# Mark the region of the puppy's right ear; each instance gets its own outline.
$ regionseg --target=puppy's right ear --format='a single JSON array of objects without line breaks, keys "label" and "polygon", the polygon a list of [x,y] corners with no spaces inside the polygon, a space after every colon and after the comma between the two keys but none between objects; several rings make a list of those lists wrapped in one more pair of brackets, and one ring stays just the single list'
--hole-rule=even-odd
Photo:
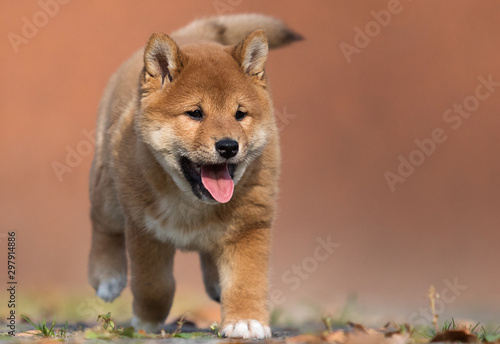
[{"label": "puppy's right ear", "polygon": [[148,83],[153,82],[156,89],[161,89],[164,85],[173,81],[178,75],[182,68],[183,62],[183,58],[181,50],[172,38],[165,34],[159,33],[154,33],[150,38],[145,48],[144,55],[144,63],[145,69],[144,82]]}]

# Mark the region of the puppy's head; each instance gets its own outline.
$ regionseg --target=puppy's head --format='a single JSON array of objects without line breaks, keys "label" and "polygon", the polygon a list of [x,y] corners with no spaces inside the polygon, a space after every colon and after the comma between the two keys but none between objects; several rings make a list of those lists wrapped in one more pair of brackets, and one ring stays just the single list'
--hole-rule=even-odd
[{"label": "puppy's head", "polygon": [[141,138],[150,148],[157,160],[170,175],[181,190],[204,201],[226,203],[231,199],[234,187],[242,177],[249,165],[259,156],[276,129],[264,66],[269,52],[264,30],[255,30],[235,46],[223,46],[211,43],[187,46],[182,49],[168,36],[163,34],[153,34],[145,48],[143,73],[141,79],[140,113],[136,123]]}]

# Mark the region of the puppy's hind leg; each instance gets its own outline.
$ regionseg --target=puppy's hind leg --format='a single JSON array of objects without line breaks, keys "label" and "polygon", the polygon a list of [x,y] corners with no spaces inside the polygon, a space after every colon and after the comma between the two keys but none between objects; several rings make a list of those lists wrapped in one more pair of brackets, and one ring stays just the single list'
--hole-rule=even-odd
[{"label": "puppy's hind leg", "polygon": [[124,229],[115,229],[98,221],[97,216],[91,216],[92,222],[92,245],[89,258],[88,278],[90,283],[95,290],[97,296],[107,302],[111,302],[120,295],[127,282],[127,260],[125,244],[125,236]]},{"label": "puppy's hind leg", "polygon": [[203,274],[203,278],[206,292],[213,300],[220,303],[221,291],[219,279],[219,275],[215,261],[215,260],[212,254],[203,252],[200,252],[200,258],[201,266]]}]

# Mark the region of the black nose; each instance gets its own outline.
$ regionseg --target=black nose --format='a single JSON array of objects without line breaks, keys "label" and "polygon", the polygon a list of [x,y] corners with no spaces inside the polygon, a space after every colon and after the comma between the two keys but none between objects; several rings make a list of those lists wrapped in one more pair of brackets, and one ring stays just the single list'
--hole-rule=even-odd
[{"label": "black nose", "polygon": [[228,159],[235,156],[238,152],[238,142],[234,140],[230,139],[223,139],[215,143],[215,145],[216,149],[222,157]]}]

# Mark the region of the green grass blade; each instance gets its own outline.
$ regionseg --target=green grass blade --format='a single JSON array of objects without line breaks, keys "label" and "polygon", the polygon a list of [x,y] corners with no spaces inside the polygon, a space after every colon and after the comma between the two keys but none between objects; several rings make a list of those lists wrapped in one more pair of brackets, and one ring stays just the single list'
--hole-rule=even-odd
[{"label": "green grass blade", "polygon": [[56,319],[54,319],[52,323],[51,327],[49,331],[49,335],[54,335],[54,334],[53,330],[56,323]]},{"label": "green grass blade", "polygon": [[41,328],[37,325],[30,319],[26,316],[22,314],[21,315],[22,318],[33,326],[39,331],[41,331]]},{"label": "green grass blade", "polygon": [[470,331],[470,332],[474,332],[474,331],[480,324],[480,322],[478,322]]}]

